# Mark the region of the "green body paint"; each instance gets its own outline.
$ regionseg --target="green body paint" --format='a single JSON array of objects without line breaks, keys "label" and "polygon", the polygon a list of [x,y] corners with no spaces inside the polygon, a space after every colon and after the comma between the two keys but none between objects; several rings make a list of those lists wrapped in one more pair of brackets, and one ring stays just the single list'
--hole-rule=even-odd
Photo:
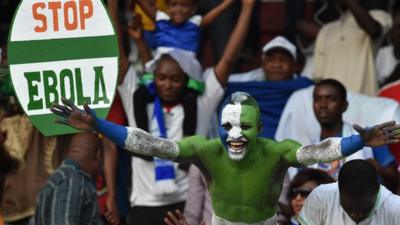
[{"label": "green body paint", "polygon": [[234,161],[230,159],[223,145],[219,139],[207,140],[201,137],[193,137],[182,140],[178,143],[180,151],[180,158],[193,157],[200,159],[199,167],[207,179],[213,207],[216,215],[233,222],[238,222],[253,223],[262,221],[271,217],[276,213],[276,205],[282,188],[283,180],[289,166],[299,166],[295,157],[296,151],[301,145],[294,141],[275,142],[275,141],[263,138],[257,138],[255,142],[255,146],[249,149],[245,158],[239,161]]},{"label": "green body paint", "polygon": [[246,153],[242,159],[238,160],[232,160],[220,139],[208,140],[204,138],[197,136],[184,139],[178,143],[180,154],[177,160],[197,159],[195,161],[207,179],[213,207],[216,215],[229,221],[234,222],[254,223],[263,221],[273,216],[276,212],[276,205],[281,192],[284,177],[289,166],[300,166],[297,161],[296,156],[296,151],[302,146],[298,143],[290,140],[278,142],[269,139],[256,137],[259,131],[259,112],[257,106],[246,105],[242,105],[240,116],[240,124],[245,124],[240,132],[247,140]]}]

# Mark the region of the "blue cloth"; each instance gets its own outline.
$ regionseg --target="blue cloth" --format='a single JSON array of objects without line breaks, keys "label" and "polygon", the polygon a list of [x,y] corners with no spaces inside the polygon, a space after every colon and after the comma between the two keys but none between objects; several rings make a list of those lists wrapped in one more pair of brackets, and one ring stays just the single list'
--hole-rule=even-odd
[{"label": "blue cloth", "polygon": [[156,30],[155,36],[157,47],[172,47],[186,50],[191,51],[197,54],[199,44],[200,32],[200,27],[188,20],[182,24],[178,25],[174,25],[168,20],[161,20],[156,22]]},{"label": "blue cloth", "polygon": [[235,92],[240,91],[247,92],[255,98],[259,105],[261,112],[261,116],[263,124],[263,129],[260,136],[263,137],[274,139],[275,133],[282,113],[287,101],[293,92],[306,87],[313,85],[313,81],[305,77],[300,77],[295,79],[282,81],[263,81],[241,82],[229,82],[227,90],[225,96],[228,96]]},{"label": "blue cloth", "polygon": [[[155,177],[156,181],[172,179],[174,180],[176,175],[175,172],[174,164],[173,162],[169,160],[165,160],[158,158],[154,157],[155,167]],[[157,122],[160,134],[160,137],[165,138],[167,138],[167,131],[165,126],[164,115],[160,98],[161,97],[157,96],[156,95],[154,103],[153,118],[155,118]]]},{"label": "blue cloth", "polygon": [[157,47],[157,42],[155,36],[155,32],[153,31],[148,31],[144,30],[143,33],[143,37],[147,45],[150,49],[156,49]]},{"label": "blue cloth", "polygon": [[47,225],[70,224],[75,224],[98,225],[102,224],[100,217],[99,207],[97,203],[96,187],[93,179],[87,174],[81,170],[77,162],[67,158],[60,167],[51,175],[39,194],[36,209],[35,224]]},{"label": "blue cloth", "polygon": [[387,167],[396,162],[394,157],[388,148],[388,146],[386,145],[384,146],[372,148],[374,156],[374,157],[379,163],[382,167]]}]

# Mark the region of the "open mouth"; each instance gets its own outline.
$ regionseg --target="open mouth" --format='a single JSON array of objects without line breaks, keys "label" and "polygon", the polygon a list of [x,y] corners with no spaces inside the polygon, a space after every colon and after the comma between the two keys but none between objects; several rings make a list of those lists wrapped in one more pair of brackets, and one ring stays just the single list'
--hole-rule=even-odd
[{"label": "open mouth", "polygon": [[229,150],[233,153],[239,154],[245,150],[247,145],[247,141],[243,140],[233,140],[228,142]]}]

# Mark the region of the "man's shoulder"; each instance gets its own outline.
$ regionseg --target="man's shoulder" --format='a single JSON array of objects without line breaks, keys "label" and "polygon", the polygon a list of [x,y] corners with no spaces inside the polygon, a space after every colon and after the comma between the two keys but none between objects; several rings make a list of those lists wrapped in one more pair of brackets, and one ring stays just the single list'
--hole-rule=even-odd
[{"label": "man's shoulder", "polygon": [[334,204],[332,203],[337,202],[336,199],[339,199],[339,191],[337,182],[334,183],[324,184],[318,186],[311,192],[310,196],[310,200],[315,201],[317,201],[321,203],[326,202],[324,203],[329,202],[330,204]]},{"label": "man's shoulder", "polygon": [[199,135],[193,135],[195,136],[190,136],[185,138],[178,142],[179,143],[188,145],[187,144],[194,146],[192,147],[199,146],[209,146],[207,147],[215,146],[219,146],[221,143],[220,139],[216,138],[217,139],[208,139],[203,136]]},{"label": "man's shoulder", "polygon": [[298,142],[292,139],[285,139],[281,141],[276,141],[271,139],[265,138],[260,138],[260,140],[270,148],[280,148],[278,149],[286,148],[290,149],[293,148],[300,148],[301,146],[302,145]]},{"label": "man's shoulder", "polygon": [[338,184],[337,182],[333,182],[335,183],[322,184],[316,187],[313,191],[314,193],[314,191],[318,193],[334,194],[339,193]]},{"label": "man's shoulder", "polygon": [[330,22],[329,22],[323,25],[318,34],[318,36],[320,32],[331,31],[333,29],[337,29],[337,27],[342,25],[340,21],[341,20],[335,20]]},{"label": "man's shoulder", "polygon": [[262,145],[265,152],[276,154],[280,155],[285,154],[291,151],[299,149],[302,145],[296,141],[291,139],[287,139],[280,141],[273,140],[268,138],[258,138],[258,142]]},{"label": "man's shoulder", "polygon": [[397,214],[400,216],[400,196],[393,193],[383,186],[381,184],[381,197],[385,198],[383,200],[382,198],[382,203],[381,207],[377,208],[380,210],[383,210]]},{"label": "man's shoulder", "polygon": [[74,187],[77,187],[83,184],[85,183],[83,182],[78,182],[86,179],[88,178],[84,177],[89,175],[85,175],[83,171],[82,171],[77,167],[73,165],[67,164],[62,164],[49,178],[47,184],[53,187],[67,185],[72,182],[73,184],[74,182]]}]

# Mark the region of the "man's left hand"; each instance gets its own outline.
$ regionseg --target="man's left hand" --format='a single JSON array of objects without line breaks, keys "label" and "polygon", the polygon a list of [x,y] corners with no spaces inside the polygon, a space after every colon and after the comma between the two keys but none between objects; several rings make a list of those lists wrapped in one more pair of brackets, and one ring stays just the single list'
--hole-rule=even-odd
[{"label": "man's left hand", "polygon": [[388,144],[392,144],[400,142],[400,125],[396,124],[395,120],[394,121],[386,122],[375,126],[371,128],[365,129],[356,124],[352,127],[358,132],[359,132],[366,146],[373,147],[377,147],[382,146]]}]

